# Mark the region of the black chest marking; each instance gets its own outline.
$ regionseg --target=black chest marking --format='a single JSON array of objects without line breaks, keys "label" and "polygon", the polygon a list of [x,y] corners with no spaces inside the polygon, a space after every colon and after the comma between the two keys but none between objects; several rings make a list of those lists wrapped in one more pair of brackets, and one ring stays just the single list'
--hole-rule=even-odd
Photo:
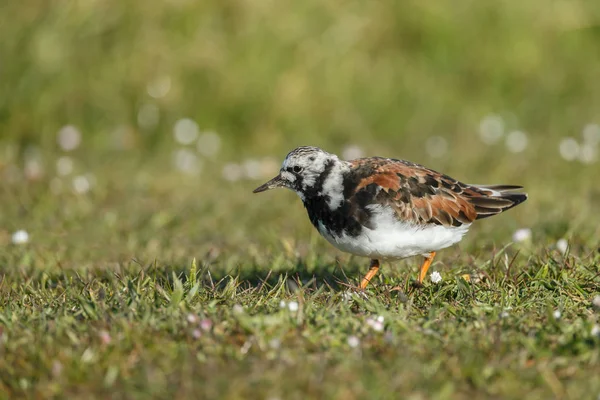
[{"label": "black chest marking", "polygon": [[322,173],[313,189],[304,193],[305,197],[304,204],[311,222],[318,230],[320,221],[332,235],[340,236],[344,233],[355,238],[362,232],[363,227],[372,228],[371,219],[371,212],[364,206],[371,204],[372,196],[368,195],[366,196],[347,196],[354,191],[358,182],[355,175],[350,173],[345,173],[343,177],[343,187],[344,199],[338,208],[331,210],[328,203],[330,199],[329,196],[322,193],[322,189],[324,181],[331,172],[332,165],[327,165],[326,170]]},{"label": "black chest marking", "polygon": [[353,215],[350,203],[345,200],[336,210],[331,210],[327,202],[327,196],[316,196],[318,197],[308,198],[303,202],[311,222],[318,230],[320,221],[331,234],[339,236],[345,233],[350,236],[355,237],[361,233],[363,227]]}]

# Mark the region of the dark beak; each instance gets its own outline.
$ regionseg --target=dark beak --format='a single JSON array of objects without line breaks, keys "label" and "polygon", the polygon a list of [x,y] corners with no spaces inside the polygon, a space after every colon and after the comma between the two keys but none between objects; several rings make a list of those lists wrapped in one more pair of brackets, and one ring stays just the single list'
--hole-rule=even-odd
[{"label": "dark beak", "polygon": [[265,191],[272,189],[283,187],[285,186],[285,183],[281,176],[282,175],[278,175],[262,185],[257,188],[253,190],[253,193],[257,193]]}]

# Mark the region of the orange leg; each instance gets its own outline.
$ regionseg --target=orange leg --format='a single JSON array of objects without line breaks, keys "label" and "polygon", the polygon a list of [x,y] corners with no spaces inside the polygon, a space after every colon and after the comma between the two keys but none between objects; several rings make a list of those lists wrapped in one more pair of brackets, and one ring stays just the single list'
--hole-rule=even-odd
[{"label": "orange leg", "polygon": [[380,264],[378,260],[374,259],[372,259],[370,265],[370,269],[362,280],[360,284],[360,289],[365,289],[371,280],[377,273],[380,267]]},{"label": "orange leg", "polygon": [[428,270],[436,254],[436,252],[431,252],[425,259],[420,269],[418,280],[418,284],[422,284],[424,279],[426,276]]}]

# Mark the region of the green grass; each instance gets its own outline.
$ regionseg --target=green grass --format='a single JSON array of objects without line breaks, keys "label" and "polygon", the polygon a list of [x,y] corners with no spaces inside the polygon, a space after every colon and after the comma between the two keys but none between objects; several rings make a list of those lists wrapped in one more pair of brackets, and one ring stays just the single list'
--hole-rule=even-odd
[{"label": "green grass", "polygon": [[[588,1],[470,2],[373,2],[173,1],[147,6],[133,0],[95,2],[4,2],[0,7],[0,245],[0,398],[223,398],[300,399],[310,398],[505,399],[596,399],[600,393],[600,336],[594,335],[600,322],[600,310],[592,304],[600,293],[598,145],[585,144],[581,130],[600,121],[599,5]],[[443,282],[413,290],[418,258],[386,264],[364,295],[348,293],[366,271],[369,261],[338,252],[317,235],[294,193],[279,191],[254,196],[250,191],[268,178],[289,149],[302,144],[317,145],[340,154],[347,145],[358,145],[367,155],[395,156],[418,162],[467,182],[523,184],[530,196],[526,203],[500,216],[477,222],[460,245],[439,253],[432,268],[443,275]],[[173,141],[173,127],[180,118],[192,118],[202,131],[215,131],[221,140],[220,150],[210,157]],[[484,144],[479,135],[481,121],[492,114],[502,118],[504,135],[496,144]],[[559,145],[568,136],[596,156],[568,162],[560,154]],[[57,143],[57,132],[67,124],[81,131],[81,146],[66,152]],[[224,167],[235,169],[257,159],[264,171],[232,181],[223,176]],[[186,174],[174,166],[173,157],[183,148],[202,166],[196,173]],[[521,153],[510,152],[504,144],[509,131],[524,130],[529,143]],[[446,139],[447,152],[433,153],[426,146],[432,136]],[[531,240],[512,244],[512,234],[519,228],[531,228]],[[11,235],[22,228],[31,236],[26,244],[13,244]],[[83,176],[91,185],[90,191],[74,192],[72,183]],[[57,161],[73,162],[73,172],[57,172]],[[555,245],[560,238],[569,241],[569,251],[563,255]],[[160,96],[150,96],[166,84],[170,89]]]},{"label": "green grass", "polygon": [[[455,255],[452,268],[433,267],[446,277],[440,284],[428,284],[421,290],[412,290],[402,272],[388,268],[364,295],[345,292],[343,284],[355,282],[344,277],[339,264],[311,254],[312,266],[300,259],[284,260],[280,273],[270,273],[268,264],[247,266],[241,276],[225,274],[220,262],[173,266],[129,262],[110,269],[39,270],[17,265],[2,279],[2,358],[0,362],[3,391],[8,398],[27,393],[36,397],[103,397],[115,392],[124,397],[156,396],[182,398],[317,398],[459,398],[468,396],[478,398],[594,398],[599,391],[600,338],[591,334],[599,312],[591,306],[592,295],[600,290],[596,265],[600,257],[593,253],[578,258],[545,251],[528,256],[505,257],[505,251],[476,259]],[[384,331],[375,330],[366,320],[384,317]],[[345,273],[357,274],[360,267],[353,259]],[[466,283],[460,274],[473,271],[474,282]],[[298,311],[291,310],[280,302],[297,302]],[[358,346],[352,347],[350,341],[358,339]]]}]

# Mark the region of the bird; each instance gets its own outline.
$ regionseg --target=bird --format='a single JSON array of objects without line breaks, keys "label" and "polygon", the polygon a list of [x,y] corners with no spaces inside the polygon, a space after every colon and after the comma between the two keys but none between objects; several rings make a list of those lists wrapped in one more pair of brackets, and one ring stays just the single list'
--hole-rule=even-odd
[{"label": "bird", "polygon": [[461,241],[475,220],[486,218],[510,209],[525,201],[529,195],[519,191],[524,187],[515,185],[485,185],[467,184],[419,164],[404,160],[380,157],[360,158],[346,161],[320,148],[311,146],[301,146],[288,153],[283,162],[279,174],[252,191],[258,193],[277,188],[289,188],[299,196],[306,210],[311,223],[326,240],[341,251],[370,259],[370,267],[360,282],[359,289],[365,289],[380,269],[380,262],[397,260],[415,256],[423,256],[424,260],[419,270],[416,286],[421,286],[436,253]]}]

